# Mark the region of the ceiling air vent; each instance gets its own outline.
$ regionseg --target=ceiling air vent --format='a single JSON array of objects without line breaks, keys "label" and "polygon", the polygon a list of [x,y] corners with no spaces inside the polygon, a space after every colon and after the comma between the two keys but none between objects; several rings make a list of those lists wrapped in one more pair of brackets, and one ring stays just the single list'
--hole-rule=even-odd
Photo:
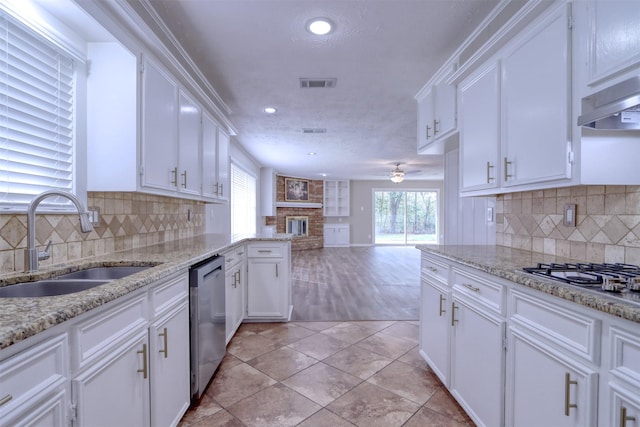
[{"label": "ceiling air vent", "polygon": [[325,128],[303,128],[302,130],[304,134],[322,134],[327,132],[327,129]]},{"label": "ceiling air vent", "polygon": [[336,86],[337,80],[336,78],[300,78],[300,88],[333,88]]}]

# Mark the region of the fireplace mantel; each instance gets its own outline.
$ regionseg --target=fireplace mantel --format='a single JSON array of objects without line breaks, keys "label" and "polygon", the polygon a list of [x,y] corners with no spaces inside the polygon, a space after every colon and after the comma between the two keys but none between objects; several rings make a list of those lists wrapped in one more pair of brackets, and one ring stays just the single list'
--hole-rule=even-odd
[{"label": "fireplace mantel", "polygon": [[276,202],[276,207],[298,208],[321,208],[323,207],[322,203],[299,202],[282,202],[278,201],[280,202]]}]

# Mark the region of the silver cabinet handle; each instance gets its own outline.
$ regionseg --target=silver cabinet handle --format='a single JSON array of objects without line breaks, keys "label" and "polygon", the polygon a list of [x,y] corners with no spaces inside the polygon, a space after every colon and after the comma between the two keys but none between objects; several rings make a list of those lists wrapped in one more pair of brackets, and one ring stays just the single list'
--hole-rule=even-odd
[{"label": "silver cabinet handle", "polygon": [[171,184],[177,187],[177,179],[178,169],[176,166],[171,172],[172,177],[171,180]]},{"label": "silver cabinet handle", "polygon": [[508,173],[508,166],[513,164],[512,163],[510,160],[509,162],[507,157],[504,157],[504,180],[505,182],[509,180],[509,178],[512,178],[513,176],[513,175]]},{"label": "silver cabinet handle", "polygon": [[434,136],[441,131],[438,128],[438,124],[439,126],[440,122],[434,119],[433,122],[434,126],[433,128],[434,132]]},{"label": "silver cabinet handle", "polygon": [[431,128],[427,124],[426,129],[426,138],[427,140],[431,138],[432,137],[429,133],[429,132]]},{"label": "silver cabinet handle", "polygon": [[441,317],[446,311],[443,307],[443,302],[447,299],[443,296],[445,295],[440,294],[439,299],[439,316]]},{"label": "silver cabinet handle", "polygon": [[480,288],[472,286],[473,285],[467,284],[463,284],[464,287],[474,292],[479,293],[480,289]]},{"label": "silver cabinet handle", "polygon": [[258,250],[259,253],[270,253],[273,251],[271,250]]},{"label": "silver cabinet handle", "polygon": [[137,350],[137,354],[141,354],[143,358],[143,365],[142,369],[138,369],[137,372],[142,373],[143,373],[143,378],[146,379],[147,377],[148,372],[147,367],[147,345],[143,343],[143,349],[138,351]]},{"label": "silver cabinet handle", "polygon": [[183,188],[187,188],[187,171],[185,170],[181,175],[183,179],[182,186]]},{"label": "silver cabinet handle", "polygon": [[458,319],[455,319],[455,312],[459,307],[454,304],[456,303],[452,303],[451,320],[451,326],[455,326],[455,322],[456,324],[458,321]]},{"label": "silver cabinet handle", "polygon": [[10,394],[8,394],[0,399],[0,406],[1,406],[7,403],[11,400],[12,400],[13,396]]},{"label": "silver cabinet handle", "polygon": [[628,409],[623,406],[621,406],[620,411],[620,427],[626,427],[626,422],[629,421],[636,421],[636,418],[632,416],[627,416],[627,410]]},{"label": "silver cabinet handle", "polygon": [[494,167],[490,162],[487,162],[487,184],[489,184],[492,182],[494,178],[492,177],[491,176],[491,169],[495,168]]},{"label": "silver cabinet handle", "polygon": [[159,352],[160,353],[164,353],[164,358],[168,358],[168,337],[167,328],[165,327],[162,333],[159,334],[160,337],[163,337],[164,345],[164,349],[160,349]]},{"label": "silver cabinet handle", "polygon": [[571,392],[570,387],[572,385],[577,385],[578,382],[570,379],[570,373],[566,373],[565,376],[565,416],[570,416],[570,408],[577,408],[577,404],[573,403],[574,404],[570,403]]},{"label": "silver cabinet handle", "polygon": [[438,271],[438,269],[433,267],[427,267],[428,269],[429,270],[434,273],[437,273]]}]

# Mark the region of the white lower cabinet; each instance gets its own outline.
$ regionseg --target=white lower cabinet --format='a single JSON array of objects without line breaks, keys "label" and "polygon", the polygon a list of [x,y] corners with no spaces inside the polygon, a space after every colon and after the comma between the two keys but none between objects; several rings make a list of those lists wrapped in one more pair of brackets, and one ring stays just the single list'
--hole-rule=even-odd
[{"label": "white lower cabinet", "polygon": [[640,329],[637,324],[633,324],[618,319],[609,326],[608,341],[608,353],[610,357],[606,366],[608,379],[605,390],[601,389],[604,395],[600,402],[602,409],[600,413],[600,425],[607,425],[623,427],[640,427]]},{"label": "white lower cabinet", "polygon": [[73,379],[72,383],[73,401],[76,411],[74,423],[80,426],[145,426],[149,425],[149,382],[148,337],[146,328],[141,328],[130,337],[107,348],[105,354],[94,364]]},{"label": "white lower cabinet", "polygon": [[151,400],[151,426],[176,426],[190,405],[190,376],[184,374],[190,372],[190,344],[188,331],[189,327],[189,306],[187,301],[183,301],[178,305],[152,324],[149,329],[149,361]]},{"label": "white lower cabinet", "polygon": [[242,322],[244,317],[244,289],[246,285],[246,257],[244,244],[224,253],[225,261],[225,300],[226,322],[226,343],[228,344]]},{"label": "white lower cabinet", "polygon": [[350,243],[350,228],[349,224],[324,224],[324,247],[348,247]]},{"label": "white lower cabinet", "polygon": [[450,358],[450,309],[451,305],[450,292],[446,287],[427,280],[423,277],[421,284],[420,329],[419,343],[420,353],[445,386],[449,386]]},{"label": "white lower cabinet", "polygon": [[609,399],[610,409],[608,415],[607,425],[625,427],[636,427],[640,426],[640,390],[632,390],[620,385],[616,383],[609,383]]},{"label": "white lower cabinet", "polygon": [[64,333],[43,342],[0,362],[0,426],[27,426],[60,427],[69,425],[70,388],[67,377],[68,373],[68,335]]},{"label": "white lower cabinet", "polygon": [[552,426],[556,427],[571,426],[596,426],[598,374],[595,370],[576,362],[556,349],[517,328],[510,328],[508,336],[509,372],[507,376],[507,391],[506,396],[507,416],[506,425],[521,426],[525,427]]},{"label": "white lower cabinet", "polygon": [[279,242],[277,243],[251,243],[247,245],[248,259],[247,271],[246,316],[247,320],[288,320],[291,312],[291,295],[289,274],[290,264],[290,242]]},{"label": "white lower cabinet", "polygon": [[503,426],[503,407],[505,360],[503,345],[505,322],[503,318],[480,306],[457,296],[454,289],[452,301],[450,306],[452,327],[451,348],[451,374],[450,391],[478,426]]}]

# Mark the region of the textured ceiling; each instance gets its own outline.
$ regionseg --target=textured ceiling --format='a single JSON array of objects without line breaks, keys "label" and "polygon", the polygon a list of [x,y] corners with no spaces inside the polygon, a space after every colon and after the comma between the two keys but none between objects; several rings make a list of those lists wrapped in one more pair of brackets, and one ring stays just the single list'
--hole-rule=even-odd
[{"label": "textured ceiling", "polygon": [[[239,133],[234,138],[263,166],[273,167],[281,174],[317,179],[327,173],[327,178],[386,179],[397,161],[409,174],[408,179],[443,179],[442,157],[418,155],[416,151],[416,106],[415,95],[496,4],[497,0],[333,0],[150,0],[152,6],[232,111],[229,117]],[[316,36],[305,30],[305,25],[312,17],[330,17],[336,28],[327,36]],[[300,89],[299,77],[337,78],[337,87],[329,89]],[[325,134],[303,134],[302,128],[326,128]],[[278,108],[276,115],[266,115],[263,110],[267,105]]]}]

